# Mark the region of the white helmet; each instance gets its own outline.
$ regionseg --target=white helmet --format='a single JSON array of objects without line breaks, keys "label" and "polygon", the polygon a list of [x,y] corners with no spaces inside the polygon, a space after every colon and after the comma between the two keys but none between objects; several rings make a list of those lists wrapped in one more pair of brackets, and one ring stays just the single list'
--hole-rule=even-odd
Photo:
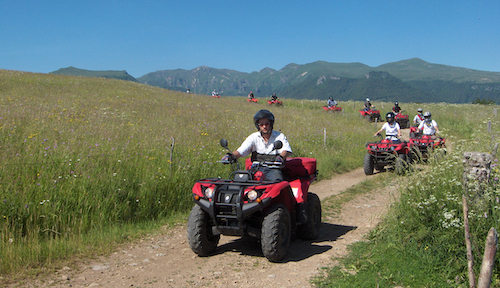
[{"label": "white helmet", "polygon": [[370,101],[370,99],[368,98],[366,98],[366,101]]}]

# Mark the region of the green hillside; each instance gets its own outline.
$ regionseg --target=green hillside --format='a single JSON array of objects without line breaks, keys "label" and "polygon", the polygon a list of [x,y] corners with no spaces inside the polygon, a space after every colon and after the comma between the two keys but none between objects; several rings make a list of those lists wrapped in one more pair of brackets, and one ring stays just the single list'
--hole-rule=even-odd
[{"label": "green hillside", "polygon": [[246,96],[251,90],[259,98],[266,98],[276,92],[280,98],[311,99],[326,99],[329,95],[338,100],[360,100],[368,97],[378,101],[471,103],[479,99],[494,103],[500,103],[500,73],[474,70],[470,69],[429,63],[418,58],[414,58],[372,67],[359,63],[333,63],[318,61],[302,65],[291,63],[279,70],[268,68],[249,73],[226,69],[219,69],[203,66],[190,70],[181,69],[156,71],[135,79],[125,71],[92,71],[79,69],[72,67],[57,70],[51,74],[111,78],[134,81],[149,85],[176,91],[185,91],[189,88],[191,92],[198,94],[210,94],[214,89],[224,96]]},{"label": "green hillside", "polygon": [[[142,83],[159,87],[182,91],[189,88],[196,93],[203,94],[208,94],[215,89],[223,95],[229,96],[234,95],[245,96],[252,90],[257,97],[267,97],[275,92],[281,97],[301,99],[323,99],[329,95],[341,100],[359,100],[367,97],[381,101],[431,102],[470,103],[476,99],[488,99],[500,104],[500,72],[489,72],[429,63],[417,58],[406,60],[386,64],[376,67],[372,67],[359,63],[331,63],[323,61],[319,61],[302,65],[291,63],[278,71],[273,69],[267,68],[251,73],[244,73],[236,71],[223,69],[216,69],[203,66],[192,70],[163,70],[147,74],[137,79]],[[387,75],[384,77],[378,77],[374,75]]]},{"label": "green hillside", "polygon": [[93,77],[98,77],[124,80],[137,82],[137,79],[128,74],[125,70],[121,71],[115,71],[111,70],[105,71],[94,71],[75,68],[71,66],[67,68],[62,68],[56,71],[50,72],[51,74],[60,75],[76,76]]}]

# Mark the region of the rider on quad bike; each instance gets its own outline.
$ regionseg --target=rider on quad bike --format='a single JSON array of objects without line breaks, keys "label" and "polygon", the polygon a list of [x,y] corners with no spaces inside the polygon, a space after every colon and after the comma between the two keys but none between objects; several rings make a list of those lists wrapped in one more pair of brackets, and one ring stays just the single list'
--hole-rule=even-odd
[{"label": "rider on quad bike", "polygon": [[414,125],[417,127],[419,126],[422,121],[424,121],[423,110],[422,108],[418,108],[417,111],[417,116],[416,114],[413,120]]},{"label": "rider on quad bike", "polygon": [[394,103],[394,107],[392,107],[392,111],[395,115],[401,112],[401,109],[398,102],[397,101]]},{"label": "rider on quad bike", "polygon": [[[416,129],[416,131],[410,132],[410,146],[414,159],[426,160],[430,157],[430,152],[438,148],[446,148],[445,142],[446,142],[446,139],[435,135],[440,132],[439,131],[436,121],[432,120],[430,112],[424,112],[423,114],[424,118],[424,122],[423,120]],[[441,152],[446,154],[446,149],[441,150]]]},{"label": "rider on quad bike", "polygon": [[363,118],[364,118],[372,122],[376,121],[380,121],[380,111],[378,110],[371,110],[376,108],[371,104],[371,103],[369,98],[366,98],[366,101],[365,101],[363,110],[359,110],[359,112]]},{"label": "rider on quad bike", "polygon": [[[271,112],[267,110],[260,110],[254,116],[253,120],[258,132],[253,133],[249,136],[246,139],[238,149],[224,156],[222,161],[244,157],[252,153],[252,161],[272,161],[284,164],[288,153],[293,153],[285,135],[279,131],[273,130],[275,118]],[[267,179],[271,181],[283,181],[283,175],[280,167],[261,167],[262,171]],[[274,155],[270,156],[269,154],[273,149],[273,143],[276,141],[281,141],[283,145],[278,156]]]},{"label": "rider on quad bike", "polygon": [[410,127],[409,120],[409,116],[403,114],[398,102],[397,101],[394,103],[394,107],[392,109],[393,114],[394,112],[395,117],[395,121],[399,124],[401,129],[405,129]]},{"label": "rider on quad bike", "polygon": [[369,98],[366,98],[366,101],[364,103],[364,111],[368,111],[372,109],[372,105]]},{"label": "rider on quad bike", "polygon": [[338,111],[342,111],[342,108],[337,106],[339,104],[333,99],[333,95],[332,97],[331,95],[327,101],[327,105],[322,107],[324,111],[334,111],[332,112]]},{"label": "rider on quad bike", "polygon": [[384,129],[386,133],[386,138],[381,140],[382,141],[368,143],[366,144],[367,152],[364,158],[364,171],[366,175],[372,175],[374,170],[375,169],[380,171],[383,170],[386,165],[390,165],[394,167],[397,174],[403,174],[407,168],[409,160],[409,152],[408,143],[399,139],[401,131],[397,122],[395,122],[394,115],[391,111],[385,115],[387,122],[383,125],[381,129],[376,132],[373,136],[381,136],[380,131],[381,133]]},{"label": "rider on quad bike", "polygon": [[[308,192],[309,186],[317,177],[316,158],[286,158],[291,149],[284,135],[272,129],[274,124],[274,115],[267,110],[261,110],[254,115],[254,124],[259,131],[250,135],[236,151],[227,153],[222,159],[222,164],[232,164],[235,169],[230,179],[208,178],[197,181],[192,190],[195,204],[189,216],[187,234],[191,249],[200,256],[208,256],[216,249],[221,235],[240,236],[250,236],[260,240],[263,255],[270,261],[277,262],[286,257],[292,237],[292,230],[299,238],[311,240],[318,237],[321,223],[321,202],[316,194]],[[240,170],[236,159],[251,153],[252,157],[246,160],[245,170]],[[221,139],[221,145],[227,149],[227,140]]]},{"label": "rider on quad bike", "polygon": [[424,121],[423,121],[419,124],[418,129],[423,131],[423,134],[426,135],[431,136],[435,138],[435,134],[440,132],[439,131],[438,126],[436,122],[436,121],[431,119],[431,113],[427,111],[423,113],[424,119]]},{"label": "rider on quad bike", "polygon": [[422,130],[418,129],[419,125],[424,121],[423,113],[422,115],[423,110],[422,108],[418,108],[417,111],[417,116],[416,114],[413,120],[414,125],[410,127],[410,132],[409,134],[410,138],[420,137],[421,135],[421,131]]},{"label": "rider on quad bike", "polygon": [[401,130],[399,125],[395,120],[395,114],[392,112],[390,112],[386,114],[386,120],[387,122],[373,135],[376,136],[384,130],[385,130],[386,134],[386,138],[387,140],[396,141],[400,141],[399,139],[401,135]]}]

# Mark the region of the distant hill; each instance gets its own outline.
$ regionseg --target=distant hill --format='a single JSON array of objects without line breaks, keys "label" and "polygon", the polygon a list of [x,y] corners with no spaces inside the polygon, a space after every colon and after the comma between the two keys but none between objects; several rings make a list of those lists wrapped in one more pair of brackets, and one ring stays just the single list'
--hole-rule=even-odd
[{"label": "distant hill", "polygon": [[479,98],[500,104],[500,73],[483,71],[430,63],[417,58],[384,64],[377,67],[371,67],[361,63],[333,63],[319,61],[302,65],[291,63],[279,70],[268,68],[249,73],[226,69],[219,69],[201,66],[191,70],[177,69],[152,72],[136,79],[129,75],[124,71],[89,71],[71,67],[52,72],[56,74],[114,78],[128,80],[172,90],[183,91],[189,89],[196,94],[210,94],[214,89],[224,96],[246,96],[252,90],[257,98],[268,97],[273,93],[277,93],[278,97],[302,99],[326,99],[331,96],[338,100],[362,100],[368,97],[376,101],[471,103]]},{"label": "distant hill", "polygon": [[128,74],[125,70],[121,71],[114,71],[110,70],[106,71],[94,71],[75,68],[71,66],[67,68],[62,68],[56,71],[50,72],[50,74],[63,75],[77,76],[92,77],[99,77],[117,79],[138,82],[135,78]]},{"label": "distant hill", "polygon": [[137,79],[141,83],[169,89],[183,91],[189,88],[192,92],[202,94],[210,94],[214,89],[223,95],[232,96],[245,96],[252,90],[257,97],[267,97],[275,92],[281,97],[304,99],[325,99],[330,96],[340,100],[362,100],[367,97],[382,101],[425,102],[470,103],[476,99],[488,99],[500,104],[500,73],[481,71],[470,69],[430,63],[416,58],[386,64],[376,67],[372,67],[359,63],[331,63],[323,61],[319,61],[302,65],[292,63],[279,70],[265,68],[257,72],[247,73],[224,69],[217,69],[203,66],[190,70],[177,69],[173,70],[165,70],[149,73]]}]

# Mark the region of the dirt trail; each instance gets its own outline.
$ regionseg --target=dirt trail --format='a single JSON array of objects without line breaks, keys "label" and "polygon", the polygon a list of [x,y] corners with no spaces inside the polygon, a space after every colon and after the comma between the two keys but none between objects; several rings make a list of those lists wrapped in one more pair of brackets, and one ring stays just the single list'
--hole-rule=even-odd
[{"label": "dirt trail", "polygon": [[[358,241],[378,223],[390,204],[394,201],[394,193],[397,187],[390,189],[382,189],[367,195],[360,196],[344,204],[339,214],[334,217],[323,216],[320,236],[315,241],[296,240],[292,242],[288,256],[283,263],[271,263],[262,254],[259,244],[255,241],[246,241],[238,237],[222,236],[215,254],[209,257],[198,257],[191,250],[187,241],[185,223],[169,229],[162,235],[142,239],[123,247],[109,256],[91,260],[74,268],[64,267],[49,277],[12,285],[9,287],[310,287],[309,279],[321,272],[321,268],[335,264],[331,258],[346,255],[348,245]],[[318,195],[322,201],[331,196],[336,195],[372,176],[366,176],[361,168],[351,172],[339,175],[331,179],[313,183],[310,190]]]},{"label": "dirt trail", "polygon": [[[66,267],[47,278],[12,285],[9,287],[310,287],[309,278],[320,273],[320,267],[332,265],[332,257],[346,255],[346,246],[357,241],[377,224],[389,205],[394,200],[390,189],[367,195],[359,197],[343,205],[341,213],[333,218],[323,217],[320,237],[314,241],[296,240],[292,242],[289,254],[283,263],[271,263],[263,256],[258,243],[253,241],[246,241],[237,237],[222,236],[215,254],[209,257],[198,257],[190,250],[187,240],[185,225],[180,225],[169,230],[163,235],[146,238],[126,246],[107,257],[91,260],[74,269]],[[366,179],[362,169],[336,176],[332,179],[314,183],[310,190],[318,194],[321,200],[340,193],[346,189]]]}]

